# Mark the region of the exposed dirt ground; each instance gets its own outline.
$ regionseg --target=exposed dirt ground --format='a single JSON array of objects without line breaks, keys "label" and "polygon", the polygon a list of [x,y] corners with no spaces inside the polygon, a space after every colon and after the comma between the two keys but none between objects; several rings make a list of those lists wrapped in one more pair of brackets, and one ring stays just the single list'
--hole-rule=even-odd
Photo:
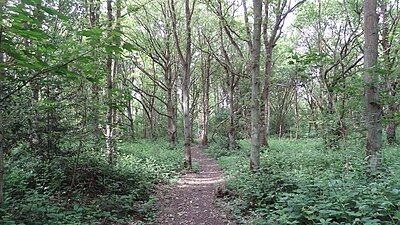
[{"label": "exposed dirt ground", "polygon": [[159,198],[157,205],[156,221],[151,224],[158,225],[170,224],[177,225],[215,225],[234,224],[229,222],[223,212],[215,206],[214,202],[216,186],[224,181],[222,175],[222,171],[214,160],[205,155],[200,148],[196,146],[192,148],[192,160],[194,164],[198,163],[200,167],[199,171],[195,173],[188,173],[180,177],[176,185],[164,193]]}]

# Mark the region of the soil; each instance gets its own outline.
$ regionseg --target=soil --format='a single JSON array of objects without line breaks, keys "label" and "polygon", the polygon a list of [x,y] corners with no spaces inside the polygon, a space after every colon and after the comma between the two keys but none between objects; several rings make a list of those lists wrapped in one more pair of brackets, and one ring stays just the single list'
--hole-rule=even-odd
[{"label": "soil", "polygon": [[229,222],[225,214],[214,203],[216,190],[217,186],[224,182],[222,171],[214,160],[205,155],[200,147],[196,146],[192,148],[192,159],[193,165],[199,164],[199,171],[194,172],[190,172],[180,177],[175,186],[163,192],[156,204],[157,209],[156,220],[151,224],[156,225],[172,224],[170,225],[215,225],[234,224]]}]

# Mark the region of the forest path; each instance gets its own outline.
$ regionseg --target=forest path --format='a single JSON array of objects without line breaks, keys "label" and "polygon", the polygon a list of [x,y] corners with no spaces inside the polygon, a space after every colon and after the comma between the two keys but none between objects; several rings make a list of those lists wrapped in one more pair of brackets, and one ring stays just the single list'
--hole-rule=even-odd
[{"label": "forest path", "polygon": [[158,225],[165,224],[178,225],[182,224],[187,225],[193,224],[198,225],[214,225],[233,224],[227,221],[226,217],[214,204],[216,186],[224,181],[222,171],[214,160],[205,155],[200,146],[194,146],[192,149],[192,156],[193,166],[197,162],[200,168],[196,173],[190,172],[180,177],[176,185],[161,196],[156,204],[157,208],[156,221],[151,224]]}]

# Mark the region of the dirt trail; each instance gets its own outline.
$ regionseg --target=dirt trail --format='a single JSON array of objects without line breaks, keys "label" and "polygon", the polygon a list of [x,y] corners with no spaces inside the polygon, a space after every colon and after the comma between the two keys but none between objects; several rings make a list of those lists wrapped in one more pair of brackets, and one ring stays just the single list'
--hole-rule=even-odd
[{"label": "dirt trail", "polygon": [[177,185],[169,190],[161,197],[157,203],[157,220],[151,224],[158,225],[170,224],[173,225],[188,225],[192,224],[199,225],[218,225],[231,224],[222,213],[214,204],[215,192],[215,188],[219,183],[223,182],[222,170],[218,166],[215,161],[204,154],[200,148],[196,146],[192,148],[192,160],[200,165],[200,170],[196,173],[188,173],[179,178]]}]

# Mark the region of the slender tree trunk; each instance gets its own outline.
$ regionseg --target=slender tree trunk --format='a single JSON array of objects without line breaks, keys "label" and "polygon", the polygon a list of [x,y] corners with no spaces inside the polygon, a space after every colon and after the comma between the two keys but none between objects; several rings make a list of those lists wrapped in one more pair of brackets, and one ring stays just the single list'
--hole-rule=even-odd
[{"label": "slender tree trunk", "polygon": [[[261,109],[262,115],[263,115],[262,126],[260,134],[260,145],[268,147],[268,141],[270,121],[269,122],[270,114],[270,104],[269,100],[270,86],[270,82],[272,74],[273,58],[273,50],[276,45],[277,41],[280,37],[282,33],[282,28],[284,24],[285,19],[289,13],[293,12],[295,9],[305,2],[305,0],[302,0],[293,5],[291,5],[290,1],[284,0],[280,0],[276,2],[268,0],[264,0],[264,11],[265,13],[264,20],[262,24],[263,30],[263,41],[265,49],[265,55],[264,86],[262,95],[263,105]],[[271,20],[269,13],[271,9],[274,11],[275,16],[274,23],[269,24]]]},{"label": "slender tree trunk", "polygon": [[151,115],[149,119],[150,131],[150,139],[154,140],[155,138],[155,114],[156,114],[154,109],[154,105],[151,105],[150,115]]},{"label": "slender tree trunk", "polygon": [[172,72],[172,63],[170,57],[170,50],[169,46],[170,38],[168,34],[167,43],[167,65],[165,65],[165,72],[167,91],[167,111],[169,116],[168,119],[168,124],[169,142],[171,146],[171,147],[175,148],[177,143],[177,131],[176,98],[176,87],[175,85],[176,81],[176,77],[175,73]]},{"label": "slender tree trunk", "polygon": [[264,86],[262,95],[263,103],[263,120],[262,127],[260,135],[260,145],[268,147],[269,126],[270,122],[269,119],[270,111],[269,113],[270,107],[269,97],[270,89],[270,79],[272,72],[272,52],[273,48],[269,44],[265,44],[266,49],[267,53],[266,54],[265,67],[265,71]]},{"label": "slender tree trunk", "polygon": [[134,122],[132,108],[132,102],[131,100],[127,100],[127,112],[129,123],[129,136],[133,139],[135,134],[134,127]]},{"label": "slender tree trunk", "polygon": [[[319,97],[316,97],[315,105],[318,105],[318,101],[320,104],[320,114],[323,115],[325,114],[324,105],[325,107],[324,85],[325,80],[324,78],[325,68],[325,64],[322,60],[319,64],[319,73]],[[323,41],[322,19],[322,4],[321,0],[318,0],[318,20],[317,31],[318,29],[317,38],[317,42],[318,54],[321,55],[323,54],[323,45],[322,47]],[[317,134],[319,131],[316,129],[319,128],[324,133],[325,127],[327,126],[324,121],[320,126],[317,125],[317,121],[315,121],[315,126]],[[327,135],[323,133],[323,135],[324,143],[327,144]],[[317,110],[315,110],[315,115],[316,115],[315,119],[317,119]]]},{"label": "slender tree trunk", "polygon": [[[83,112],[80,130],[78,140],[79,138],[79,143],[77,147],[72,172],[72,176],[70,186],[70,187],[72,191],[75,185],[77,173],[77,169],[79,165],[80,158],[84,144],[84,141],[87,123],[88,113],[87,114],[88,108],[88,100],[87,95],[85,92],[85,85],[82,81],[80,90],[83,94],[81,101],[82,107],[79,107],[75,110],[78,112],[83,111]],[[77,113],[78,118],[80,113]]]},{"label": "slender tree trunk", "polygon": [[259,134],[260,129],[259,125],[260,121],[259,96],[259,89],[260,83],[259,79],[260,69],[260,60],[261,38],[262,9],[262,0],[253,0],[254,13],[253,18],[254,18],[253,31],[253,36],[251,53],[252,65],[251,87],[252,91],[251,104],[251,143],[250,164],[250,168],[253,172],[259,170],[260,166],[260,145]]},{"label": "slender tree trunk", "polygon": [[[4,202],[4,196],[3,192],[4,182],[4,137],[3,116],[4,110],[3,103],[0,103],[0,153],[0,206],[2,209]],[[0,82],[0,99],[4,98],[3,97],[3,84],[1,80]],[[2,50],[0,50],[0,63],[4,63],[4,54]],[[4,74],[4,70],[0,70],[0,75],[3,76]],[[0,34],[0,38],[2,38],[2,28],[0,28],[1,32]]]},{"label": "slender tree trunk", "polygon": [[203,115],[202,122],[202,128],[201,137],[202,145],[205,149],[206,148],[208,147],[208,135],[209,115],[209,109],[210,111],[209,105],[209,101],[210,81],[210,66],[211,60],[209,55],[206,56],[203,75],[203,93],[202,98],[203,102],[202,117]]},{"label": "slender tree trunk", "polygon": [[369,173],[378,171],[381,161],[380,152],[381,154],[382,125],[381,119],[382,111],[380,103],[378,86],[379,86],[378,76],[375,72],[377,68],[378,46],[378,28],[377,24],[378,20],[378,16],[376,12],[377,6],[377,0],[364,0],[364,34],[365,38],[364,51],[364,73],[365,89],[366,115],[367,137],[366,151],[367,171]]},{"label": "slender tree trunk", "polygon": [[[153,96],[156,96],[157,88],[157,86],[158,85],[154,84],[150,99],[150,116],[149,118],[150,132],[151,139],[155,140],[156,138],[156,123],[157,115],[155,107],[156,107],[155,104],[156,98]],[[153,67],[153,76],[154,74],[153,80],[156,80],[156,70],[154,64]]]},{"label": "slender tree trunk", "polygon": [[397,84],[396,79],[393,79],[393,66],[394,62],[391,62],[390,53],[391,55],[391,45],[389,39],[389,26],[387,19],[388,19],[387,10],[387,0],[380,0],[381,13],[382,23],[381,22],[382,30],[382,37],[381,44],[383,48],[384,67],[386,71],[385,80],[388,96],[387,110],[385,114],[385,119],[387,120],[386,131],[387,140],[390,145],[396,142],[396,132],[397,124],[395,120],[395,115],[398,109],[396,106],[396,92]]},{"label": "slender tree trunk", "polygon": [[[33,114],[32,129],[32,134],[30,140],[31,148],[35,150],[35,151],[39,150],[39,149],[44,146],[41,146],[42,141],[42,137],[40,128],[40,124],[41,114],[38,107],[39,97],[40,92],[41,90],[41,86],[37,80],[34,80],[31,84],[32,97],[31,99],[33,107],[33,111],[34,115]],[[40,4],[36,4],[36,8],[33,13],[35,18],[38,19],[39,16],[38,13],[40,9]],[[24,43],[26,48],[29,48],[30,43],[28,38],[24,38]],[[25,28],[29,29],[29,27],[28,23],[25,23]],[[37,57],[40,57],[40,52],[38,51],[39,52],[35,53]],[[41,25],[39,25],[39,28],[41,28]]]},{"label": "slender tree trunk", "polygon": [[[191,169],[191,162],[192,164],[191,155],[191,125],[189,103],[189,92],[190,72],[186,67],[184,74],[184,76],[182,84],[182,100],[183,104],[184,126],[184,141],[185,163],[185,167],[189,169]],[[186,65],[187,68],[190,65]]]},{"label": "slender tree trunk", "polygon": [[[95,82],[93,82],[91,87],[92,95],[90,103],[91,112],[91,124],[93,131],[93,133],[94,137],[93,137],[97,147],[99,147],[101,143],[101,137],[100,139],[101,132],[101,128],[99,127],[100,121],[99,104],[100,106],[100,89],[99,85]],[[90,26],[91,28],[95,28],[99,26],[99,18],[100,4],[99,0],[89,0],[89,16]],[[96,57],[96,52],[94,51],[90,54],[94,57]],[[97,49],[99,47],[97,46],[93,46],[93,48]]]},{"label": "slender tree trunk", "polygon": [[[105,132],[106,140],[106,152],[107,158],[110,164],[112,163],[113,159],[114,149],[114,145],[113,141],[114,135],[113,112],[113,102],[112,95],[114,71],[114,61],[111,53],[107,55],[106,69],[107,75],[106,79],[107,85],[106,93],[107,97],[106,99],[107,103],[106,124]],[[108,22],[107,27],[110,33],[111,32],[113,20],[112,9],[112,0],[107,0],[107,16]]]},{"label": "slender tree trunk", "polygon": [[34,110],[33,109],[34,116],[33,114],[32,129],[32,134],[30,142],[31,146],[34,150],[38,150],[39,146],[39,145],[42,141],[42,138],[40,134],[40,113],[38,109],[39,94],[40,90],[40,86],[37,81],[36,81],[32,83],[32,103]]},{"label": "slender tree trunk", "polygon": [[[116,11],[114,19],[114,25],[113,30],[120,31],[121,25],[121,19],[120,21],[121,16],[122,4],[121,0],[115,0]],[[120,69],[120,67],[118,59],[119,55],[117,57],[117,53],[116,52],[113,58],[112,71],[112,89],[114,89],[117,87],[117,83],[114,81],[117,80],[117,76]],[[114,125],[118,123],[119,114],[118,116],[117,109],[115,104],[115,100],[112,100],[113,107],[112,108],[113,112],[112,113],[113,133],[113,137],[114,139],[117,134],[117,129]],[[115,42],[115,46],[120,47],[121,43],[119,37],[117,37]],[[113,143],[113,150],[115,151],[116,147],[116,143],[114,141]]]},{"label": "slender tree trunk", "polygon": [[192,165],[191,154],[191,123],[190,116],[189,99],[190,95],[189,92],[190,74],[189,67],[191,67],[187,64],[185,69],[184,76],[182,84],[182,100],[183,104],[184,126],[184,140],[185,162],[185,166],[189,169],[191,169]]},{"label": "slender tree trunk", "polygon": [[167,92],[167,100],[166,104],[168,116],[167,121],[169,139],[169,143],[172,148],[175,148],[177,143],[177,125],[176,88],[176,73],[173,69],[174,62],[173,62],[171,45],[173,41],[172,37],[171,20],[171,16],[168,12],[168,5],[166,2],[161,5],[163,18],[165,25],[165,34],[164,32],[165,51],[163,65],[164,75],[164,79]]},{"label": "slender tree trunk", "polygon": [[[4,128],[3,121],[4,105],[3,107],[4,102],[0,102],[0,208],[2,208],[3,210],[4,200],[3,188],[4,186],[4,146]],[[3,47],[2,49],[3,37],[3,27],[0,23],[0,65],[4,65],[5,61]],[[3,84],[1,78],[0,81],[0,100],[3,99]],[[6,2],[7,1],[0,1],[0,13],[3,13]],[[5,70],[1,69],[0,72],[0,76],[3,77],[5,76]]]},{"label": "slender tree trunk", "polygon": [[172,148],[176,146],[177,138],[176,114],[176,102],[174,99],[176,98],[175,93],[175,86],[173,81],[171,80],[174,80],[171,69],[167,71],[169,79],[167,79],[167,111],[169,116],[168,119],[168,124],[169,142]]},{"label": "slender tree trunk", "polygon": [[142,131],[143,135],[143,139],[147,139],[148,137],[148,126],[147,122],[145,118],[148,118],[147,108],[146,110],[145,105],[142,105],[143,110],[142,108],[143,116],[142,114],[143,120],[143,133]]},{"label": "slender tree trunk", "polygon": [[[227,82],[226,83],[227,91],[226,89],[227,97],[227,103],[229,107],[229,111],[228,140],[228,147],[230,151],[236,148],[236,136],[235,113],[234,91],[235,87],[235,75],[232,71],[233,68],[231,62],[230,58],[226,50],[223,32],[224,29],[228,35],[230,35],[225,26],[223,21],[220,21],[219,26],[220,24],[220,31],[219,33],[220,37],[221,49],[224,63],[221,63],[225,70]],[[222,14],[221,4],[219,4],[219,13]]]},{"label": "slender tree trunk", "polygon": [[298,95],[297,78],[296,78],[294,90],[295,92],[294,98],[295,96],[295,139],[298,140],[299,136],[299,106]]},{"label": "slender tree trunk", "polygon": [[[58,122],[56,108],[54,107],[50,107],[50,108],[46,110],[46,122],[47,122],[46,126],[47,140],[46,153],[46,157],[48,161],[51,161],[52,157],[57,150],[57,141],[59,137],[57,135]],[[46,91],[47,99],[52,103],[56,103],[57,99],[54,93],[57,87],[53,87],[55,86],[51,84],[48,84]]]},{"label": "slender tree trunk", "polygon": [[192,10],[195,10],[190,8],[190,0],[185,0],[185,27],[186,35],[185,56],[183,53],[180,46],[180,42],[178,37],[176,12],[175,8],[175,4],[174,0],[171,0],[170,5],[172,17],[173,33],[176,47],[178,54],[179,59],[183,69],[182,92],[182,98],[184,122],[184,142],[185,162],[185,166],[188,170],[192,168],[191,150],[191,130],[190,107],[190,103],[189,99],[190,95],[190,91],[189,87],[190,83],[191,63],[192,59],[191,32],[191,26]]},{"label": "slender tree trunk", "polygon": [[389,121],[386,127],[386,130],[387,140],[389,144],[393,144],[396,143],[396,135],[397,123],[394,121]]},{"label": "slender tree trunk", "polygon": [[317,132],[318,134],[318,128],[319,130],[317,119],[318,121],[318,105],[317,100],[313,99],[313,94],[311,90],[310,93],[310,99],[311,97],[310,103],[310,107],[312,115],[312,119],[313,123],[312,123],[316,134]]},{"label": "slender tree trunk", "polygon": [[[268,36],[268,29],[271,29],[268,25],[269,19],[269,11],[270,1],[266,0],[264,3],[264,12],[265,12],[263,24],[262,23],[263,31],[263,41],[266,54],[264,66],[265,66],[264,75],[264,81],[262,94],[263,106],[260,110],[263,117],[261,124],[260,137],[260,145],[263,146],[268,147],[269,126],[270,104],[269,100],[270,86],[270,80],[272,73],[272,54],[276,31],[275,29],[272,31],[270,39]],[[280,1],[277,5],[280,6]]]},{"label": "slender tree trunk", "polygon": [[228,96],[229,112],[229,130],[228,134],[229,138],[229,149],[233,151],[236,147],[236,133],[235,114],[235,110],[234,91],[234,78],[235,80],[234,74],[228,72],[227,70],[228,76],[228,88],[227,92]]},{"label": "slender tree trunk", "polygon": [[192,55],[191,44],[191,17],[192,13],[191,13],[189,0],[186,0],[185,3],[186,25],[186,58],[184,61],[184,75],[182,85],[183,104],[184,124],[184,135],[185,143],[184,141],[185,149],[185,157],[186,167],[190,169],[192,168],[191,147],[191,134],[192,130],[191,129],[190,110],[189,105],[190,107],[190,79]]}]

